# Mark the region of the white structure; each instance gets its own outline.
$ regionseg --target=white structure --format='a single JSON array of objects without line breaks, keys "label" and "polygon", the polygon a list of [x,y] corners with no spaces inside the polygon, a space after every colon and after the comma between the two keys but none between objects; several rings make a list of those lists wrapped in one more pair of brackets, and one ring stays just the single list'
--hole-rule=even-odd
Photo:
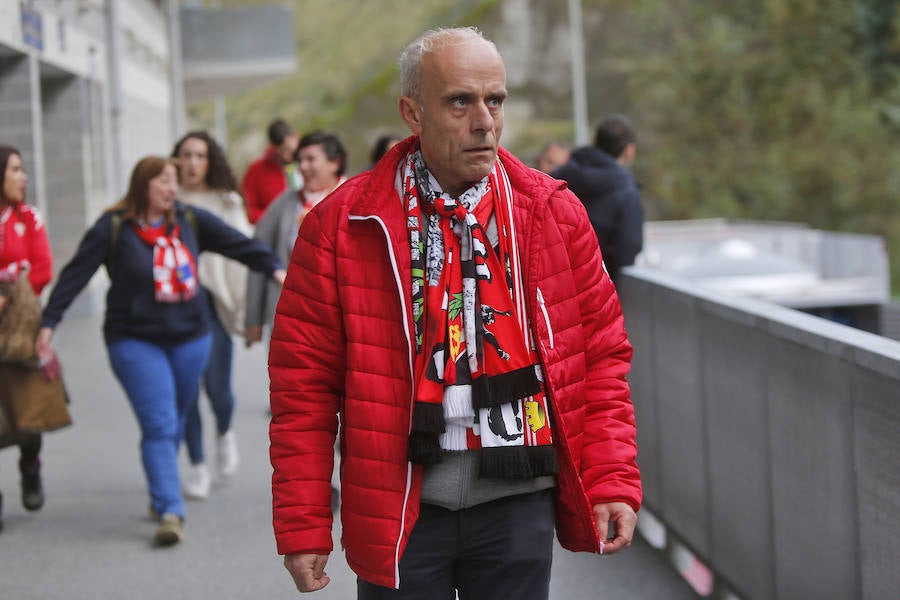
[{"label": "white structure", "polygon": [[21,151],[29,178],[28,196],[46,218],[57,270],[70,257],[87,224],[124,192],[130,169],[141,155],[169,153],[174,138],[173,130],[170,38],[166,10],[169,3],[151,0],[32,0],[0,0],[0,143],[13,145]]},{"label": "white structure", "polygon": [[[0,0],[0,143],[17,147],[22,153],[29,180],[28,198],[46,218],[57,271],[70,258],[84,230],[103,210],[123,195],[134,163],[147,154],[167,155],[184,128],[185,86],[193,97],[242,89],[290,72],[295,68],[291,7],[281,5],[245,9],[213,10],[174,0]],[[103,279],[101,275],[91,294],[84,295],[77,310],[93,312],[99,309]],[[181,58],[184,37],[187,59],[183,67]],[[238,41],[242,44],[231,52],[224,51]],[[185,36],[180,35],[183,21],[186,26]]]},{"label": "white structure", "polygon": [[879,236],[823,231],[791,223],[740,221],[711,219],[645,223],[645,249],[637,258],[636,265],[682,276],[708,289],[727,294],[752,297],[831,318],[871,331],[886,334],[883,311],[890,302],[890,279],[889,260],[884,242]]},{"label": "white structure", "polygon": [[179,12],[181,60],[185,98],[189,101],[213,99],[215,110],[215,136],[222,146],[227,146],[225,94],[260,86],[294,72],[297,67],[293,29],[293,7],[282,4],[266,4],[242,7],[206,7],[195,3],[184,2]]}]

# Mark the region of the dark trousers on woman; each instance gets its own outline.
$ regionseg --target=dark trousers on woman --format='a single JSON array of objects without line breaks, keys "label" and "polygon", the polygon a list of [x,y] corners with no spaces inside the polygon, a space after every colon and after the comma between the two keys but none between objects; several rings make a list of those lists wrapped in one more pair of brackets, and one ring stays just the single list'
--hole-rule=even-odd
[{"label": "dark trousers on woman", "polygon": [[25,464],[32,463],[38,459],[42,445],[42,436],[38,433],[25,435],[19,443],[20,453],[20,463]]},{"label": "dark trousers on woman", "polygon": [[545,490],[533,493],[513,496],[456,511],[423,504],[400,563],[400,590],[393,590],[358,579],[358,600],[455,600],[457,591],[460,600],[548,600],[554,529],[554,490]]},{"label": "dark trousers on woman", "polygon": [[[210,314],[209,325],[212,336],[210,353],[206,369],[201,380],[216,419],[217,432],[220,436],[230,430],[235,403],[232,387],[233,342],[230,334],[217,316],[212,300],[212,295],[207,292],[210,298]],[[188,411],[185,426],[185,440],[191,464],[205,463],[202,423],[198,396]]]}]

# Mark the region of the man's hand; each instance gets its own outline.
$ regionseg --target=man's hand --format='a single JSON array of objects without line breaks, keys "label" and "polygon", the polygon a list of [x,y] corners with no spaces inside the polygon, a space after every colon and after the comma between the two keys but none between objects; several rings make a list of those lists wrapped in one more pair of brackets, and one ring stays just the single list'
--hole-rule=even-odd
[{"label": "man's hand", "polygon": [[[614,554],[630,546],[637,520],[637,515],[627,503],[621,502],[613,502],[594,505],[593,510],[601,543],[601,555]],[[615,537],[609,538],[609,523],[615,524]]]},{"label": "man's hand", "polygon": [[262,326],[258,325],[256,326],[251,326],[246,328],[244,334],[246,347],[251,347],[254,343],[262,341]]},{"label": "man's hand", "polygon": [[324,571],[329,555],[299,554],[289,554],[284,557],[284,566],[290,573],[298,590],[302,592],[311,592],[323,589],[331,580]]}]

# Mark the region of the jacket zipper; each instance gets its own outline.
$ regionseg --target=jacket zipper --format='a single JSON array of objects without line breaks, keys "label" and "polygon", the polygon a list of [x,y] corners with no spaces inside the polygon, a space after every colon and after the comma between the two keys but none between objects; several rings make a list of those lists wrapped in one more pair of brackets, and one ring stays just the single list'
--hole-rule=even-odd
[{"label": "jacket zipper", "polygon": [[549,348],[553,349],[555,345],[554,338],[554,334],[545,302],[541,289],[538,287],[536,290],[536,295],[539,307],[543,315],[546,327],[548,332]]},{"label": "jacket zipper", "polygon": [[[405,298],[402,288],[402,281],[388,230],[383,220],[377,215],[364,216],[348,215],[349,220],[354,221],[372,220],[378,223],[381,228],[386,240],[389,257],[394,275],[401,307],[404,331],[408,346],[408,364],[410,376],[410,383],[414,382],[413,348],[410,339],[410,335]],[[400,529],[394,551],[394,577],[395,589],[399,588],[400,582],[399,569],[400,547],[405,527],[405,521],[407,506],[411,489],[412,471],[412,464],[407,462],[407,478],[401,514]],[[411,423],[414,400],[414,390],[411,385],[410,408],[410,420],[409,429],[411,432]]]}]

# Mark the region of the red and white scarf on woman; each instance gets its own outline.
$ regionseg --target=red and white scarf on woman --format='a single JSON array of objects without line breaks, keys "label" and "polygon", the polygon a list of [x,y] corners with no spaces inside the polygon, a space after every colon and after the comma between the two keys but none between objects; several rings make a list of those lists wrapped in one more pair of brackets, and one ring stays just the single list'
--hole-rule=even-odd
[{"label": "red and white scarf on woman", "polygon": [[[444,193],[426,167],[419,150],[406,156],[401,173],[411,251],[413,315],[417,353],[414,368],[415,400],[408,458],[415,463],[430,464],[440,461],[441,451],[481,450],[481,476],[521,479],[556,473],[557,467],[541,373],[528,324],[512,215],[512,189],[499,159],[490,175],[455,199]],[[497,242],[495,248],[482,224],[496,224]]]},{"label": "red and white scarf on woman", "polygon": [[198,287],[196,262],[190,250],[180,241],[180,227],[176,224],[166,236],[166,226],[155,227],[132,223],[133,228],[142,241],[153,247],[153,272],[155,297],[158,302],[173,303],[188,301],[196,295]]}]

